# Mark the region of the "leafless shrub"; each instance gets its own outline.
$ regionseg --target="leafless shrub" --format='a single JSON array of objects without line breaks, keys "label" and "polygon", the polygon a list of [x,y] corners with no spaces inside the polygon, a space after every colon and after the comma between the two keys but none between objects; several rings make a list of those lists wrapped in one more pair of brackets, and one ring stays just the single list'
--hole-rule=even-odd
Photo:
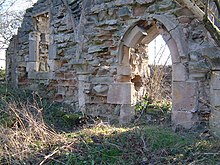
[{"label": "leafless shrub", "polygon": [[146,86],[147,88],[147,97],[155,101],[159,101],[164,100],[170,101],[171,99],[171,95],[172,73],[172,67],[169,65],[168,64],[169,58],[170,60],[170,54],[165,60],[162,56],[164,55],[165,51],[165,45],[164,45],[162,46],[161,46],[159,51],[156,55],[154,61],[154,63],[149,66],[150,68],[150,75],[148,85]]}]

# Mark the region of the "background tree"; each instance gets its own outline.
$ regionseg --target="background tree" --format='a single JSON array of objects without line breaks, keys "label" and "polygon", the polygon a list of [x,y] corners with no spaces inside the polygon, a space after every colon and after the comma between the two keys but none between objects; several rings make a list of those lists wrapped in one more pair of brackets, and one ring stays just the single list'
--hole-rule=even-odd
[{"label": "background tree", "polygon": [[0,0],[0,53],[1,51],[0,59],[1,61],[4,60],[4,51],[7,47],[12,36],[16,34],[18,28],[21,24],[26,7],[33,5],[36,0]]}]

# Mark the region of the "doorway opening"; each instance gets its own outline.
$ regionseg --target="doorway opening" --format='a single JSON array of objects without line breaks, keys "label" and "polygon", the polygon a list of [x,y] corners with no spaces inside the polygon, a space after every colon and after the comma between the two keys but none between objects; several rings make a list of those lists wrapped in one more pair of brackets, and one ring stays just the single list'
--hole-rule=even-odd
[{"label": "doorway opening", "polygon": [[[144,71],[148,73],[144,77],[139,75],[135,75],[131,82],[133,82],[136,90],[139,95],[137,102],[135,106],[136,111],[136,115],[139,116],[143,114],[143,113],[147,114],[149,121],[161,122],[161,119],[164,119],[164,121],[169,122],[171,121],[172,97],[172,67],[171,54],[169,49],[166,43],[163,38],[160,34],[151,38],[149,43],[145,44],[145,48],[147,51],[147,55],[146,55],[148,59]],[[142,93],[139,92],[141,88],[143,88]],[[145,82],[144,84],[139,83],[141,82]]]},{"label": "doorway opening", "polygon": [[147,91],[146,96],[151,99],[155,102],[159,102],[163,101],[172,103],[172,92],[171,94],[172,88],[172,66],[171,55],[168,47],[166,43],[163,39],[161,35],[159,35],[151,41],[148,45],[149,50],[148,53],[149,60],[148,64],[149,70],[149,81],[146,87]]}]

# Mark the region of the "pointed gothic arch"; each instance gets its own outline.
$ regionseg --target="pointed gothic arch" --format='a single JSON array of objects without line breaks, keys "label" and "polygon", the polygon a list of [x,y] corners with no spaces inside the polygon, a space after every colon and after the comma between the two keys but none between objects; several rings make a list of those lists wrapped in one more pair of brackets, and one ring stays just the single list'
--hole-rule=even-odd
[{"label": "pointed gothic arch", "polygon": [[[173,106],[172,111],[172,120],[175,125],[180,124],[189,129],[193,124],[194,126],[197,117],[196,113],[192,115],[191,111],[196,111],[198,104],[198,83],[195,81],[189,81],[189,76],[187,70],[188,69],[184,64],[187,60],[187,47],[181,30],[179,27],[175,27],[176,23],[169,17],[163,16],[159,16],[155,15],[155,16],[140,20],[136,22],[131,26],[127,30],[124,34],[120,42],[119,47],[117,74],[115,81],[110,87],[107,99],[108,103],[121,105],[121,123],[126,122],[132,118],[132,115],[134,115],[133,108],[137,101],[138,101],[139,95],[143,94],[142,98],[144,94],[143,90],[142,92],[137,91],[136,86],[133,80],[138,78],[143,87],[144,85],[143,80],[146,75],[148,63],[148,57],[147,53],[140,58],[137,58],[132,55],[132,49],[142,44],[146,46],[142,50],[147,49],[147,45],[154,39],[159,35],[161,35],[168,46],[171,53],[172,65],[172,102]],[[182,103],[190,102],[190,105],[184,107]],[[139,63],[138,69],[134,69],[134,65],[138,65]],[[183,118],[180,116],[186,116]]]}]

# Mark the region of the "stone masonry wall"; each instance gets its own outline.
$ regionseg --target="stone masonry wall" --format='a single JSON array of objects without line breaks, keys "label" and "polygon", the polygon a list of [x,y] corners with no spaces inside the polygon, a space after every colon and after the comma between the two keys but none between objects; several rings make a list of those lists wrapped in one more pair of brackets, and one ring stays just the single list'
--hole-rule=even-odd
[{"label": "stone masonry wall", "polygon": [[[18,42],[16,52],[8,53],[8,57],[12,56],[16,57],[17,63],[18,85],[36,90],[39,88],[39,84],[46,86],[49,91],[55,90],[54,100],[70,104],[78,110],[95,115],[103,115],[109,118],[119,118],[121,123],[130,121],[134,113],[133,108],[134,104],[147,92],[144,92],[147,79],[149,78],[148,72],[149,68],[148,63],[148,43],[154,39],[157,35],[162,35],[171,52],[173,73],[172,78],[172,87],[173,111],[172,120],[175,125],[179,124],[187,128],[191,128],[194,125],[199,122],[199,114],[203,113],[205,114],[210,112],[212,103],[210,93],[212,83],[210,83],[210,72],[213,67],[212,60],[216,58],[209,54],[208,50],[214,47],[217,52],[219,51],[209,34],[201,20],[180,1],[166,0],[70,0],[39,0],[33,7],[27,10],[21,27],[18,32]],[[46,62],[49,66],[48,70],[44,72],[34,69],[37,64],[39,51],[38,44],[41,44],[39,37],[29,37],[34,32],[38,32],[35,26],[36,22],[40,22],[35,19],[48,12],[48,18],[50,22],[49,30],[48,49],[48,59]]]}]

